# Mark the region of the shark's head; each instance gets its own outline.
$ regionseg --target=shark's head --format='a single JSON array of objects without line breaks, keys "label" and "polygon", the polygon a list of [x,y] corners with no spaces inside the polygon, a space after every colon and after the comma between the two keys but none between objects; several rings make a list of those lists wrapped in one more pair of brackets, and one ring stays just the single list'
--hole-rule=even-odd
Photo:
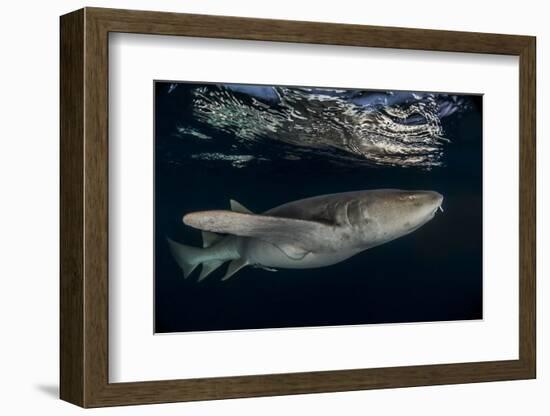
[{"label": "shark's head", "polygon": [[387,189],[389,190],[377,190],[366,193],[360,204],[365,233],[372,233],[368,240],[374,239],[376,244],[389,241],[414,231],[432,219],[438,210],[442,210],[443,196],[435,191],[411,191]]}]

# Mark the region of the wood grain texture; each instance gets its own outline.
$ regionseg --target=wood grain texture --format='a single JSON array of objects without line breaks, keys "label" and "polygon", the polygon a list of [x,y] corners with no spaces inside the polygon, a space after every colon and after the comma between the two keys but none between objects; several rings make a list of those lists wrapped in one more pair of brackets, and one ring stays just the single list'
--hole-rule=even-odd
[{"label": "wood grain texture", "polygon": [[[61,17],[61,398],[84,407],[91,407],[322,392],[535,378],[535,198],[535,38],[522,36],[379,27],[136,11],[88,8]],[[519,273],[520,297],[519,360],[351,370],[127,383],[108,383],[108,52],[108,32],[119,32],[234,39],[460,52],[516,55],[520,57],[520,268]]]},{"label": "wood grain texture", "polygon": [[84,148],[85,170],[83,179],[85,188],[84,203],[85,216],[84,221],[85,244],[84,267],[85,278],[84,283],[86,297],[84,306],[85,316],[85,361],[86,365],[85,382],[85,407],[96,401],[108,379],[108,199],[108,32],[102,29],[98,20],[93,18],[91,14],[85,11],[85,58],[86,64],[84,70],[85,89],[84,93],[85,107]]},{"label": "wood grain texture", "polygon": [[95,20],[100,21],[105,30],[116,32],[187,36],[197,37],[307,43],[353,46],[364,46],[388,48],[430,50],[498,54],[519,54],[529,41],[529,37],[523,36],[466,32],[401,28],[297,21],[218,16],[185,14],[160,12],[119,10],[113,9],[87,8],[86,10]]},{"label": "wood grain texture", "polygon": [[83,98],[84,86],[83,72],[84,64],[84,11],[78,11],[61,19],[60,26],[60,152],[60,398],[79,405],[84,405],[83,379],[85,372],[83,356],[84,340],[84,321],[83,306],[84,302],[83,273],[84,234],[83,223],[83,181],[84,161],[83,156],[84,102]]},{"label": "wood grain texture", "polygon": [[536,378],[536,42],[533,37],[520,54],[520,101],[519,105],[520,121],[520,142],[519,146],[520,158],[520,216],[520,246],[519,273],[520,282],[519,293],[520,317],[519,321],[520,359],[529,370],[531,377]]}]

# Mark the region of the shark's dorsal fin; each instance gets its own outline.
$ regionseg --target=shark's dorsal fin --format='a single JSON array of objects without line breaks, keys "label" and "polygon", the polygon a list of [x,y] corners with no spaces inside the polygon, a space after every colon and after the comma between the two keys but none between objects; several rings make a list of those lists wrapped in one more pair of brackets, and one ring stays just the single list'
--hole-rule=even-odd
[{"label": "shark's dorsal fin", "polygon": [[232,211],[242,213],[248,214],[252,214],[253,212],[248,209],[241,204],[237,201],[232,199],[230,199],[230,206]]},{"label": "shark's dorsal fin", "polygon": [[247,261],[239,258],[230,262],[225,275],[224,276],[221,280],[224,281],[228,279],[238,271],[244,267],[248,265]]},{"label": "shark's dorsal fin", "polygon": [[207,248],[211,246],[224,237],[213,232],[205,231],[203,229],[202,234],[203,244],[203,248]]}]

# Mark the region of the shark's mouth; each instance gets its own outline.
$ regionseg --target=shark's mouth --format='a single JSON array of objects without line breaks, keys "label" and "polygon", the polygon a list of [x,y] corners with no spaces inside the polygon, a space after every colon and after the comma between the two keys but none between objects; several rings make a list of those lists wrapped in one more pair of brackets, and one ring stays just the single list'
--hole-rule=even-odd
[{"label": "shark's mouth", "polygon": [[430,219],[434,218],[438,211],[439,211],[443,213],[444,211],[443,206],[442,208],[442,203],[435,207],[429,216]]}]

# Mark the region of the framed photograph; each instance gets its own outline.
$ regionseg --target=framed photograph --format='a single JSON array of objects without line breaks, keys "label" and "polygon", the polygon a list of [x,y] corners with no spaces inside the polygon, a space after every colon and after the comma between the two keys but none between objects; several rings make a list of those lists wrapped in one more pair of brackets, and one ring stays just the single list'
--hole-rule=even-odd
[{"label": "framed photograph", "polygon": [[90,8],[61,16],[61,398],[83,407],[93,407],[536,378],[535,296],[535,37]]}]

